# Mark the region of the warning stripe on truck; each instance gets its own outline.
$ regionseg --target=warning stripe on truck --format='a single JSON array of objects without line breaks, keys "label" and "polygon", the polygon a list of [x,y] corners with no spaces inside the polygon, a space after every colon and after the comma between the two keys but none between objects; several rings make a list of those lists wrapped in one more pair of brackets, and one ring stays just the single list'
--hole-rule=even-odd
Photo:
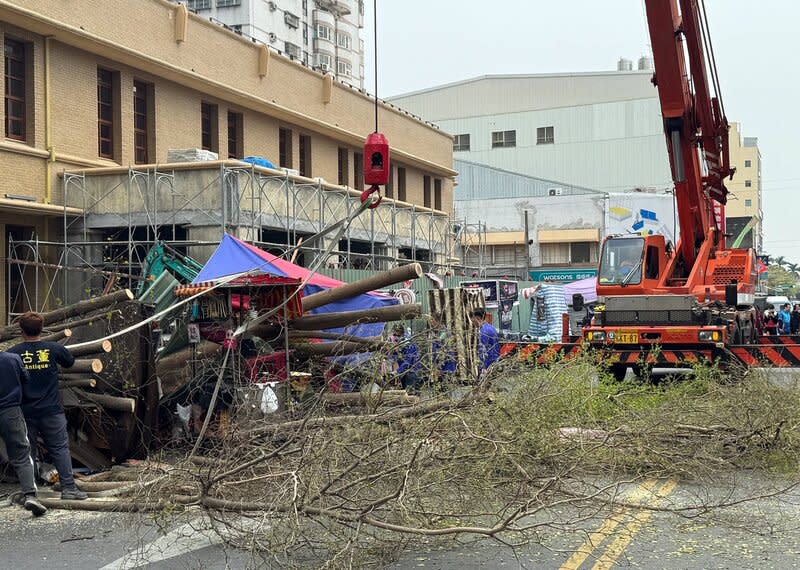
[{"label": "warning stripe on truck", "polygon": [[[607,350],[590,348],[588,351],[598,363],[613,364],[642,365],[640,364],[674,366],[689,365],[702,361],[711,361],[713,357],[712,350],[674,349],[659,349]],[[575,343],[555,343],[551,344],[535,343],[519,343],[512,342],[501,344],[500,358],[513,358],[519,361],[535,364],[544,365],[559,359],[567,359],[574,356],[587,353],[587,348],[583,345]]]},{"label": "warning stripe on truck", "polygon": [[689,347],[671,348],[658,347],[653,349],[633,348],[629,350],[602,348],[588,348],[584,345],[576,343],[556,343],[550,344],[536,343],[510,342],[501,344],[501,358],[514,358],[519,361],[544,365],[561,358],[569,358],[579,354],[584,354],[588,350],[598,364],[624,364],[632,366],[645,364],[664,367],[692,365],[701,362],[711,363],[718,360],[723,364],[740,364],[752,367],[800,368],[800,338],[787,336],[761,337],[758,344],[746,345],[736,345],[725,348],[694,349]]}]

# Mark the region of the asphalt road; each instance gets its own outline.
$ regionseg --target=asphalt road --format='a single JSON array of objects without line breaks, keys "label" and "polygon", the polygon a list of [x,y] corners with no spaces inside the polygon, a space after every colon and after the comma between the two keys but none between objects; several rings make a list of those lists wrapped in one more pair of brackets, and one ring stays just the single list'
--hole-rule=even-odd
[{"label": "asphalt road", "polygon": [[[679,509],[717,503],[737,504],[703,514],[691,510],[679,514],[665,510],[620,509],[603,513],[564,528],[543,528],[535,542],[514,548],[488,539],[465,538],[437,543],[420,538],[389,567],[393,570],[420,568],[439,570],[463,570],[475,568],[520,568],[572,570],[620,568],[667,569],[788,569],[800,567],[800,486],[775,495],[776,491],[793,485],[789,479],[742,472],[733,479],[705,486],[670,480],[647,480],[623,487],[620,497],[626,502],[664,509]],[[190,569],[265,568],[253,562],[249,554],[225,546],[220,536],[203,528],[199,521],[172,523],[165,529],[149,516],[51,510],[46,516],[36,519],[19,507],[0,508],[0,557],[2,568],[51,570],[56,568],[119,570],[131,568]],[[775,372],[776,384],[796,385],[799,376],[786,372]],[[547,514],[559,521],[574,518],[575,513],[552,511]],[[0,486],[0,494],[15,490],[14,486]],[[745,497],[758,499],[735,503]]]}]

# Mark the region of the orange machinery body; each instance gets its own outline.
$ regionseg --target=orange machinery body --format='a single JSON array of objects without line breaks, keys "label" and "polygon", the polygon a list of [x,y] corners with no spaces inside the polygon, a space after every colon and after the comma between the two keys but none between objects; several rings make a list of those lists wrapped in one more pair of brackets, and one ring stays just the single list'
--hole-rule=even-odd
[{"label": "orange machinery body", "polygon": [[[741,248],[713,249],[715,241],[714,234],[717,230],[711,229],[707,238],[698,252],[695,264],[687,278],[676,278],[671,276],[681,273],[675,268],[679,258],[673,250],[668,252],[664,235],[651,235],[643,237],[643,245],[641,271],[641,279],[625,284],[613,283],[603,284],[602,277],[598,280],[597,293],[599,297],[622,295],[655,295],[659,294],[692,295],[701,303],[708,301],[717,301],[724,302],[726,298],[726,286],[736,282],[738,295],[737,305],[753,305],[757,279],[757,261],[753,250]],[[681,251],[679,243],[675,251]],[[603,270],[601,261],[601,276]],[[618,239],[632,239],[627,237]]]}]

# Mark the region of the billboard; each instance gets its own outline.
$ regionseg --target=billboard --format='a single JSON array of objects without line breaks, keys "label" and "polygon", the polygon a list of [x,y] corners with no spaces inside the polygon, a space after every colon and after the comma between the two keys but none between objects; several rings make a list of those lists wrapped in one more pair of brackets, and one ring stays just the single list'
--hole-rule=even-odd
[{"label": "billboard", "polygon": [[667,240],[675,243],[679,231],[673,194],[649,194],[637,192],[623,194],[610,194],[606,216],[606,235],[632,234],[651,235],[657,234],[664,235]]}]

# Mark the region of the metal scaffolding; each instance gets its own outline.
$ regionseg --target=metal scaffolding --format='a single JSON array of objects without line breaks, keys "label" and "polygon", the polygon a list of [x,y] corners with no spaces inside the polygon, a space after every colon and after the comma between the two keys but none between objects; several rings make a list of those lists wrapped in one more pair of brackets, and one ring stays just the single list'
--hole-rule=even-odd
[{"label": "metal scaffolding", "polygon": [[[8,240],[8,256],[9,282],[7,307],[9,314],[59,305],[102,292],[117,283],[133,286],[140,278],[142,265],[151,244],[157,239],[172,248],[204,262],[225,232],[301,264],[308,264],[332,245],[323,237],[311,242],[307,239],[332,224],[351,215],[360,205],[360,192],[352,189],[235,161],[213,161],[118,169],[102,169],[63,173],[62,183],[64,210],[60,241],[43,241],[34,235],[28,240]],[[344,268],[379,270],[418,260],[427,271],[445,274],[480,269],[466,266],[467,257],[458,255],[459,228],[447,214],[385,198],[379,205],[355,218],[322,266],[327,269]],[[67,207],[80,208],[81,215],[69,214]]]}]

